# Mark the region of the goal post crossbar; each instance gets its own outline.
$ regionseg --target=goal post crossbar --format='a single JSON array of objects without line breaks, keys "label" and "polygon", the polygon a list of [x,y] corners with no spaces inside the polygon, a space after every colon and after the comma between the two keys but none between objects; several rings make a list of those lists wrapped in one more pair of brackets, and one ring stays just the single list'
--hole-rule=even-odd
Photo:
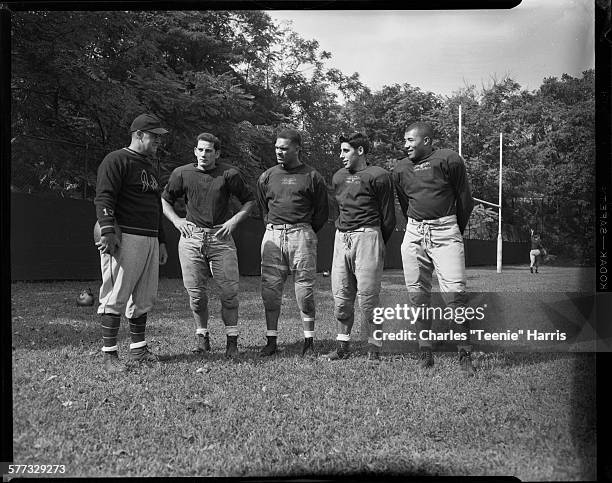
[{"label": "goal post crossbar", "polygon": [[480,198],[473,197],[474,200],[479,203],[483,203],[494,207],[499,208],[499,204],[496,204],[479,199]]}]

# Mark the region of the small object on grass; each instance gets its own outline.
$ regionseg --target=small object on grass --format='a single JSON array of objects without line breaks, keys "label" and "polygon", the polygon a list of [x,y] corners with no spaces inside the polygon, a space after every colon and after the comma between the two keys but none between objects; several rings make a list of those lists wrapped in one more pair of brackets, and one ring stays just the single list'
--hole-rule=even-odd
[{"label": "small object on grass", "polygon": [[78,296],[76,300],[77,305],[83,307],[88,306],[92,306],[94,303],[94,296],[92,290],[89,288],[85,289],[83,289]]}]

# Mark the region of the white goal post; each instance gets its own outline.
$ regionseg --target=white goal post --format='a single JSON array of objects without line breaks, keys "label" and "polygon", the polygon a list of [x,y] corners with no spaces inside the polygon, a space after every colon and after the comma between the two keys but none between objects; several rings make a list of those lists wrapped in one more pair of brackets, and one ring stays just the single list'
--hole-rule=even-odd
[{"label": "white goal post", "polygon": [[[499,138],[499,169],[498,192],[498,204],[493,203],[473,197],[474,201],[498,208],[498,228],[497,243],[496,266],[497,273],[502,273],[502,267],[502,218],[501,210],[502,200],[502,164],[503,152],[503,136],[500,131]],[[462,156],[462,106],[459,104],[459,137],[458,141],[459,155]]]}]

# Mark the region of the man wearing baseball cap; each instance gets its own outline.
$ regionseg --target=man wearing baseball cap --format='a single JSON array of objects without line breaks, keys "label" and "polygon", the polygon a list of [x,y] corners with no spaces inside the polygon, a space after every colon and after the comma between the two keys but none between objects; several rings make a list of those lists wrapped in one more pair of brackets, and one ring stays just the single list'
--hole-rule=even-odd
[{"label": "man wearing baseball cap", "polygon": [[131,125],[130,129],[130,133],[135,133],[133,132],[139,131],[162,135],[168,133],[168,130],[162,127],[160,119],[154,115],[145,113],[140,115],[135,118]]},{"label": "man wearing baseball cap", "polygon": [[101,257],[102,285],[100,289],[98,313],[102,322],[104,366],[108,372],[121,372],[126,368],[118,362],[117,339],[121,314],[125,313],[129,322],[131,342],[129,355],[130,359],[139,362],[157,362],[157,357],[149,351],[145,339],[146,315],[152,307],[157,295],[159,266],[167,262],[167,254],[162,224],[161,189],[158,172],[155,168],[154,157],[160,144],[162,135],[168,133],[159,118],[151,114],[142,114],[135,118],[130,127],[131,145],[109,153],[98,167],[95,205],[100,237],[96,242]]}]

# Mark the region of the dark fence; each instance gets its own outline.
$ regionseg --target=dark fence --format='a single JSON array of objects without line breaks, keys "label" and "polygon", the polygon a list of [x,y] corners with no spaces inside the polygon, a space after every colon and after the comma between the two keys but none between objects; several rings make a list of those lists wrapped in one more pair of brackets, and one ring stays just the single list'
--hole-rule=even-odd
[{"label": "dark fence", "polygon": [[[88,200],[49,198],[19,193],[11,193],[11,276],[13,281],[30,280],[95,280],[100,278],[99,256],[92,238],[92,230],[96,219],[94,205]],[[235,236],[241,275],[260,275],[260,243],[263,236],[264,226],[261,220],[250,218],[241,225]],[[496,265],[496,241],[466,240],[466,262],[467,266],[486,265]],[[170,278],[179,278],[181,274],[177,251],[178,232],[170,222],[164,219],[169,256],[168,263],[161,267],[160,276]],[[331,269],[333,249],[334,226],[330,221],[318,234],[318,271]],[[507,265],[528,263],[528,243],[503,242],[503,263]],[[386,247],[385,268],[402,269],[400,248],[404,231],[395,231]]]}]

